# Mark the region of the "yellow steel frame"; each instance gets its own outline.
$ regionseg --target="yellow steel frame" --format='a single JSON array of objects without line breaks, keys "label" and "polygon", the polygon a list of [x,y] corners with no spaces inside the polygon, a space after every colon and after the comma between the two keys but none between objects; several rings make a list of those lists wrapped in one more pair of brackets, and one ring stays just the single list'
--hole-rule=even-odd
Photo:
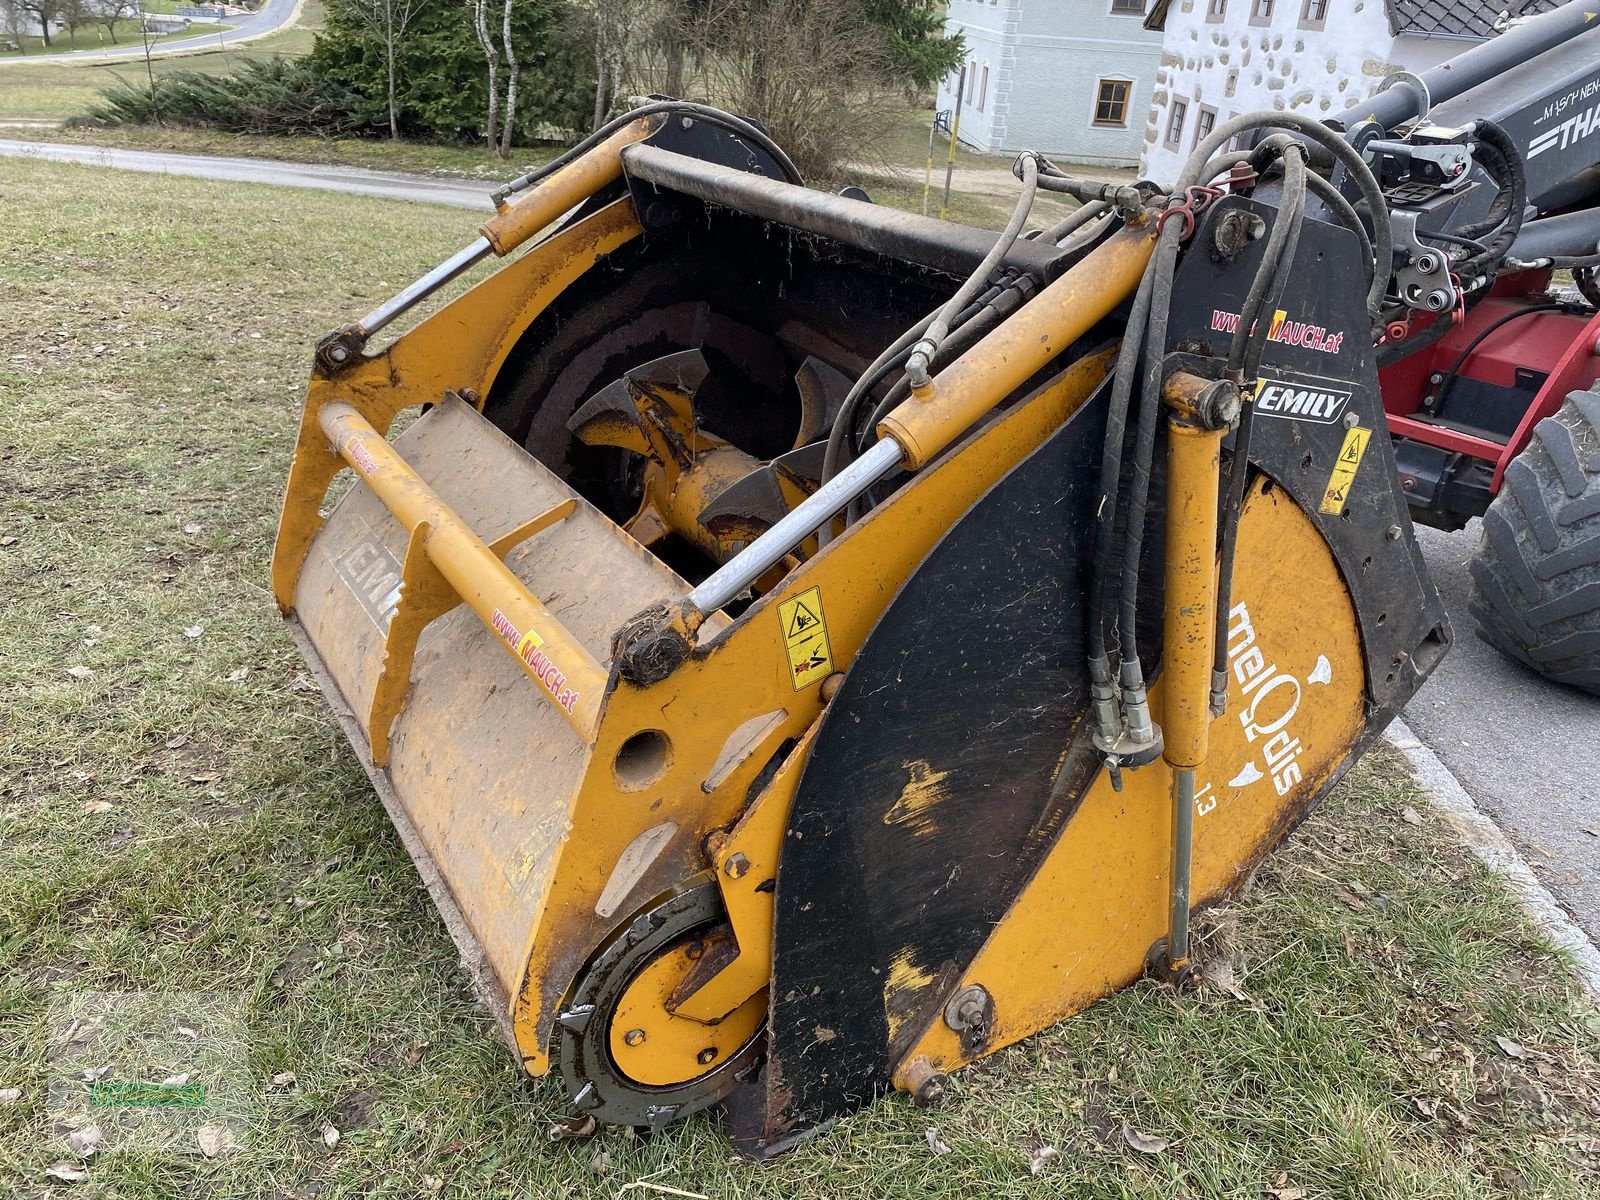
[{"label": "yellow steel frame", "polygon": [[[619,200],[564,228],[423,321],[386,349],[311,381],[273,556],[273,585],[280,607],[291,612],[299,570],[322,522],[318,508],[337,471],[351,464],[412,536],[406,571],[418,606],[396,624],[413,647],[421,625],[459,596],[488,624],[496,611],[516,614],[514,626],[555,647],[583,674],[582,705],[564,715],[585,746],[589,765],[566,805],[566,831],[537,898],[521,980],[509,982],[515,1043],[529,1072],[544,1073],[553,1018],[573,979],[616,922],[596,912],[598,897],[631,842],[648,824],[677,830],[639,886],[664,891],[705,868],[705,838],[726,833],[715,859],[742,952],[708,989],[679,1006],[684,1015],[712,1021],[735,1009],[766,984],[771,916],[767,894],[729,886],[733,853],[770,865],[802,754],[792,752],[761,803],[745,813],[751,782],[787,740],[802,742],[822,710],[822,690],[815,683],[796,691],[786,656],[780,606],[811,589],[821,589],[835,672],[846,670],[889,598],[941,535],[983,491],[1042,442],[1085,398],[1110,367],[1109,350],[1078,361],[1046,389],[961,444],[776,585],[734,623],[707,622],[698,652],[660,683],[638,688],[607,674],[499,559],[524,528],[490,546],[463,524],[396,454],[384,438],[397,412],[453,392],[485,394],[522,330],[585,270],[642,232],[627,200]],[[907,467],[922,467],[1120,303],[1136,284],[1153,247],[1153,228],[1136,220],[935,379],[935,388],[903,403],[880,430],[903,447]],[[510,211],[526,210],[495,233],[507,247],[564,210],[580,189],[614,178],[609,158],[597,164],[580,161]],[[622,780],[615,769],[631,740],[647,730],[670,747],[646,790]],[[407,650],[390,631],[394,668],[369,717],[369,740],[379,766]],[[452,888],[472,887],[491,905],[517,873],[458,881],[439,863]],[[520,646],[502,646],[526,665]],[[563,519],[552,510],[532,524]]]}]

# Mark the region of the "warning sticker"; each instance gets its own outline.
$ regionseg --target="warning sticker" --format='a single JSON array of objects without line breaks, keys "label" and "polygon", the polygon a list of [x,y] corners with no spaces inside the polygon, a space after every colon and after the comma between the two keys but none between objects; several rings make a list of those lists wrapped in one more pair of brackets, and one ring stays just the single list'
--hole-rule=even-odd
[{"label": "warning sticker", "polygon": [[1337,515],[1343,513],[1357,471],[1372,434],[1371,429],[1356,426],[1347,430],[1338,458],[1331,473],[1320,508],[1321,513]]},{"label": "warning sticker", "polygon": [[778,605],[778,614],[794,689],[799,691],[832,673],[831,653],[819,587],[814,587]]}]

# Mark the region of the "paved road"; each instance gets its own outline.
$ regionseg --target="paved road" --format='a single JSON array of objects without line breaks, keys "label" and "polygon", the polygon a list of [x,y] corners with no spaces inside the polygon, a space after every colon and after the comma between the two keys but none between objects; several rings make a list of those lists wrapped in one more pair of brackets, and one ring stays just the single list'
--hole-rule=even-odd
[{"label": "paved road", "polygon": [[[473,182],[357,168],[293,163],[259,159],[216,157],[117,149],[47,142],[0,139],[0,156],[24,157],[161,174],[181,175],[236,182],[253,182],[426,202],[486,211],[493,210],[487,195],[498,181]],[[515,171],[508,166],[507,177]]]},{"label": "paved road", "polygon": [[[1476,523],[1457,534],[1418,529],[1424,556],[1450,612],[1456,635],[1454,648],[1404,713],[1406,722],[1455,775],[1478,804],[1517,842],[1537,872],[1593,940],[1600,944],[1600,838],[1585,831],[1600,828],[1600,701],[1548,682],[1502,657],[1475,637],[1467,608],[1470,585],[1467,563],[1480,537]],[[311,188],[487,209],[490,183],[473,184],[395,173],[245,159],[209,158],[0,139],[0,155],[22,155],[128,169]]]},{"label": "paved road", "polygon": [[1517,844],[1546,885],[1596,944],[1600,944],[1600,837],[1584,831],[1600,828],[1600,700],[1551,683],[1497,653],[1475,635],[1468,607],[1471,585],[1467,564],[1480,539],[1478,521],[1456,534],[1421,528],[1416,530],[1431,574],[1447,606],[1454,627],[1455,645],[1403,714],[1407,723],[1447,766],[1474,799]]},{"label": "paved road", "polygon": [[[204,32],[204,25],[196,24],[196,36],[163,41],[152,46],[151,57],[157,57],[233,45],[239,42],[260,37],[292,24],[300,10],[302,0],[267,0],[256,13],[245,17],[230,17],[224,23],[231,27],[226,33]],[[142,59],[145,52],[141,41],[100,50],[9,56],[0,60],[0,69],[11,63],[99,63],[131,58]]]}]

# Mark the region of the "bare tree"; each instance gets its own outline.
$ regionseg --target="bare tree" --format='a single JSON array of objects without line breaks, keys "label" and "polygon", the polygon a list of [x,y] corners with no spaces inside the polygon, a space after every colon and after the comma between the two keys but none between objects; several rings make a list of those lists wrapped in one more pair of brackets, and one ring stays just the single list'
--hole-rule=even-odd
[{"label": "bare tree", "polygon": [[13,39],[18,52],[25,55],[24,30],[26,20],[16,0],[0,0],[0,29]]},{"label": "bare tree", "polygon": [[521,68],[514,46],[512,32],[513,11],[515,0],[503,0],[504,5],[503,16],[502,41],[508,68],[505,108],[501,137],[498,153],[501,158],[509,157],[516,121],[516,110],[518,86]]},{"label": "bare tree", "polygon": [[131,0],[90,0],[89,9],[94,23],[104,26],[113,44],[117,44],[116,27],[120,22],[139,14],[139,5]]},{"label": "bare tree", "polygon": [[488,22],[488,0],[473,0],[475,33],[486,57],[488,89],[488,105],[486,121],[486,142],[491,151],[497,147],[497,122],[499,97],[498,86],[499,50],[494,41]]},{"label": "bare tree", "polygon": [[163,125],[161,114],[160,99],[153,71],[152,46],[149,23],[140,11],[139,18],[139,25],[143,48],[143,56],[147,71],[147,77],[151,99],[151,111],[157,126]]},{"label": "bare tree", "polygon": [[69,36],[69,44],[72,49],[77,49],[76,40],[76,32],[78,28],[93,23],[94,19],[91,0],[61,0],[59,22],[67,28]]},{"label": "bare tree", "polygon": [[396,96],[396,68],[397,50],[422,0],[346,0],[348,10],[363,26],[384,44],[389,124],[392,139],[398,140],[398,110]]},{"label": "bare tree", "polygon": [[888,46],[880,28],[871,21],[863,5],[852,0],[699,0],[680,4],[677,34],[697,70],[684,84],[685,96],[708,101],[760,121],[807,175],[834,181],[844,164],[874,158],[897,104]]},{"label": "bare tree", "polygon": [[640,23],[633,21],[641,5],[632,0],[594,0],[596,89],[593,128],[599,128],[605,121],[623,90],[629,42],[637,42]]},{"label": "bare tree", "polygon": [[61,8],[61,0],[16,0],[14,10],[33,19],[40,27],[43,45],[47,49],[51,46],[50,23],[59,19]]}]

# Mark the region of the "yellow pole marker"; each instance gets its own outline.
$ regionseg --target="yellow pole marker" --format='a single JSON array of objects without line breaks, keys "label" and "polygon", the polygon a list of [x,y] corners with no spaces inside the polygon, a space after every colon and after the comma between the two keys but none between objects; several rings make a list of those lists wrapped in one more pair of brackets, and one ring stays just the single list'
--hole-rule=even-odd
[{"label": "yellow pole marker", "polygon": [[958,81],[950,137],[945,182],[940,214],[940,220],[949,220],[949,203],[953,170],[955,160],[961,110],[969,66],[963,64]]}]

